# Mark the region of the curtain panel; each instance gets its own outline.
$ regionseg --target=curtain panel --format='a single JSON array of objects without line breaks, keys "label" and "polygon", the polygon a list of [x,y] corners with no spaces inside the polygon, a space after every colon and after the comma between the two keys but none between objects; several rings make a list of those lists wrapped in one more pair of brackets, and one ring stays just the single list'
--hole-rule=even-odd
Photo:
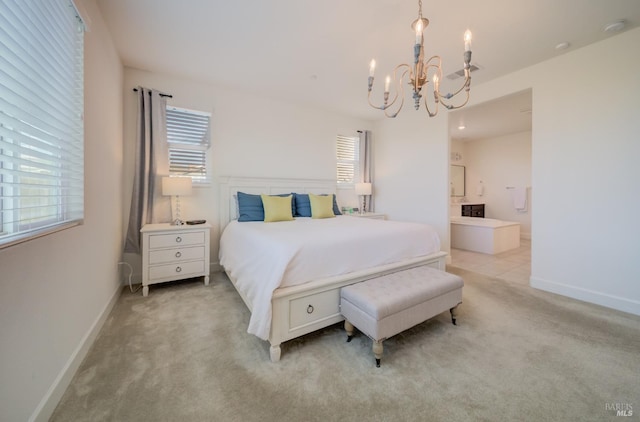
[{"label": "curtain panel", "polygon": [[[371,132],[369,131],[359,131],[359,139],[361,161],[362,165],[361,164],[362,181],[365,183],[373,183],[372,139]],[[365,209],[370,212],[374,212],[374,201],[373,188],[372,190],[372,194],[364,197]]]},{"label": "curtain panel", "polygon": [[161,177],[169,175],[168,146],[166,132],[166,98],[160,95],[160,91],[137,87],[137,118],[134,178],[127,234],[125,243],[124,252],[141,254],[141,241],[140,230],[144,224],[167,222],[171,221],[171,206],[170,197],[162,197],[162,190]]}]

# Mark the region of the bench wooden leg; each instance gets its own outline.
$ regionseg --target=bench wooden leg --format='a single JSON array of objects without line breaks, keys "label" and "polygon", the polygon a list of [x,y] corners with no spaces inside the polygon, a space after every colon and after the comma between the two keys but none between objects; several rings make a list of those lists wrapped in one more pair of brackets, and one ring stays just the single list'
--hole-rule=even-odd
[{"label": "bench wooden leg", "polygon": [[457,325],[456,319],[457,317],[457,309],[459,305],[456,305],[456,306],[450,309],[451,316],[453,325]]},{"label": "bench wooden leg", "polygon": [[376,363],[376,367],[380,367],[380,363],[383,352],[383,341],[381,340],[374,340],[373,343],[372,349],[375,357]]},{"label": "bench wooden leg", "polygon": [[348,337],[347,338],[347,342],[349,342],[352,340],[354,333],[354,327],[349,321],[345,320],[344,327]]}]

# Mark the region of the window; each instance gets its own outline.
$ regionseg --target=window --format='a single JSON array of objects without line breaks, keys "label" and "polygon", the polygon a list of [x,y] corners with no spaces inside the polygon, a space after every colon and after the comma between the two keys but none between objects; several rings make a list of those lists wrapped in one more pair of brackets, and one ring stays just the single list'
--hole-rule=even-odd
[{"label": "window", "polygon": [[32,1],[6,0],[0,8],[0,110],[0,249],[26,240],[81,223],[84,216],[84,134],[82,117],[83,109],[83,24],[71,0]]},{"label": "window", "polygon": [[166,112],[167,138],[169,145],[169,153],[170,175],[191,176],[193,183],[206,183],[210,181],[207,160],[207,151],[210,145],[210,124],[211,114],[209,113],[178,108],[168,106]]},{"label": "window", "polygon": [[350,137],[339,135],[337,137],[336,149],[337,161],[337,184],[346,187],[351,187],[358,181],[360,176],[359,172],[360,166],[359,141],[359,137]]}]

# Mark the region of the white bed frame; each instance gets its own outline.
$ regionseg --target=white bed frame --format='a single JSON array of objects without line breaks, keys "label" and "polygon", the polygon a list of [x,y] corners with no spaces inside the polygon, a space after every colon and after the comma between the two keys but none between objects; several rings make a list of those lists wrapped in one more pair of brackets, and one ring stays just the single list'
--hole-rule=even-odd
[{"label": "white bed frame", "polygon": [[[344,286],[401,270],[424,265],[445,271],[446,252],[439,252],[434,254],[337,276],[319,279],[305,284],[275,289],[272,299],[272,316],[270,336],[269,337],[271,362],[279,362],[281,355],[281,343],[309,333],[344,320],[339,310],[340,288]],[[220,234],[229,222],[237,218],[236,200],[234,198],[238,191],[255,194],[308,193],[323,194],[336,192],[336,180],[220,177]],[[251,310],[251,304],[243,294],[239,292],[247,307]],[[229,277],[235,286],[237,281]]]}]

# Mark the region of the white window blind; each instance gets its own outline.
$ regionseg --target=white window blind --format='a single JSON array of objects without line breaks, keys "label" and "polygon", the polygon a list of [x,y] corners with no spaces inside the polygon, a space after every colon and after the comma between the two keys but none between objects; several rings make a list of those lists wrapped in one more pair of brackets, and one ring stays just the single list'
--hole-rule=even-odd
[{"label": "white window blind", "polygon": [[351,185],[357,182],[359,175],[360,160],[359,153],[359,137],[350,137],[339,135],[337,137],[336,149],[337,159],[337,180],[338,184],[347,185]]},{"label": "white window blind", "polygon": [[0,247],[4,247],[83,222],[84,215],[83,88],[83,24],[71,0],[4,0],[0,9]]},{"label": "white window blind", "polygon": [[170,175],[190,176],[194,183],[204,183],[209,182],[207,159],[207,153],[210,143],[210,126],[211,114],[209,113],[172,107],[167,107],[166,113],[167,135],[167,140],[169,144],[169,153]]}]

